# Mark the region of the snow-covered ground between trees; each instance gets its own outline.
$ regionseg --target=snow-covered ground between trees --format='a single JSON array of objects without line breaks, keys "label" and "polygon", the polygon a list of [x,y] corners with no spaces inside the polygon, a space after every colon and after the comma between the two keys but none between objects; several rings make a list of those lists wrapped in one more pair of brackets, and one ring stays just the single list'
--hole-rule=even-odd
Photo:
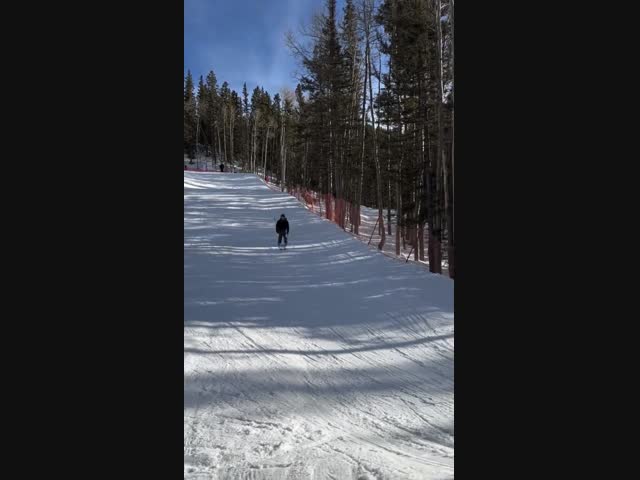
[{"label": "snow-covered ground between trees", "polygon": [[[431,274],[422,266],[387,257],[303,207],[295,198],[268,188],[256,175],[184,172],[184,479],[453,479],[454,447],[454,344],[453,281],[445,276]],[[278,251],[275,222],[281,213],[287,214],[291,229],[287,251]]]}]

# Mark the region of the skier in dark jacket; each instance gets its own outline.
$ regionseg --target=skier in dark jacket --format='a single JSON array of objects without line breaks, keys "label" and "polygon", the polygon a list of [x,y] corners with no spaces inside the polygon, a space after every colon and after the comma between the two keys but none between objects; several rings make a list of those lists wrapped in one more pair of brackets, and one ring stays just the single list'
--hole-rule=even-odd
[{"label": "skier in dark jacket", "polygon": [[284,238],[284,244],[286,249],[288,239],[287,241],[287,236],[289,233],[289,224],[284,214],[282,214],[276,224],[276,231],[278,235],[278,246],[280,247],[282,239]]}]

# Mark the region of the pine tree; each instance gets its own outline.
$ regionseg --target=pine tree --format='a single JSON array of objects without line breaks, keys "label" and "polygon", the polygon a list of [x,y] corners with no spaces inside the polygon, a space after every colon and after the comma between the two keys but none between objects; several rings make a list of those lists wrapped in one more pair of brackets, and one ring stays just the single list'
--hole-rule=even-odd
[{"label": "pine tree", "polygon": [[197,127],[197,109],[193,79],[190,70],[188,70],[185,80],[184,87],[184,142],[185,150],[188,152],[191,163],[195,155],[195,150]]}]

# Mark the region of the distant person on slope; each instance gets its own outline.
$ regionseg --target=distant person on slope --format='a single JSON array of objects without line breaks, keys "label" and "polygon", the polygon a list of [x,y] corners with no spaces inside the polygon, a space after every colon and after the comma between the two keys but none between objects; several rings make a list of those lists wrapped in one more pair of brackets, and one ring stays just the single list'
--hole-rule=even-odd
[{"label": "distant person on slope", "polygon": [[276,231],[278,235],[278,247],[280,248],[283,237],[284,239],[284,247],[286,250],[287,242],[288,244],[287,236],[289,233],[289,224],[284,214],[282,214],[276,224]]},{"label": "distant person on slope", "polygon": [[224,172],[224,165],[222,162],[219,166],[221,172]]}]

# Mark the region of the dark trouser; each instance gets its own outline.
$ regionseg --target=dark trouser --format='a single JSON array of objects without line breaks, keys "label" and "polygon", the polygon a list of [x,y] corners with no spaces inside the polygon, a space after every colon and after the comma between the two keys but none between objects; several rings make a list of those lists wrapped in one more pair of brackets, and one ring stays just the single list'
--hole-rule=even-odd
[{"label": "dark trouser", "polygon": [[283,238],[284,238],[284,243],[286,247],[287,243],[287,234],[285,233],[279,233],[278,236],[278,245],[279,247]]}]

